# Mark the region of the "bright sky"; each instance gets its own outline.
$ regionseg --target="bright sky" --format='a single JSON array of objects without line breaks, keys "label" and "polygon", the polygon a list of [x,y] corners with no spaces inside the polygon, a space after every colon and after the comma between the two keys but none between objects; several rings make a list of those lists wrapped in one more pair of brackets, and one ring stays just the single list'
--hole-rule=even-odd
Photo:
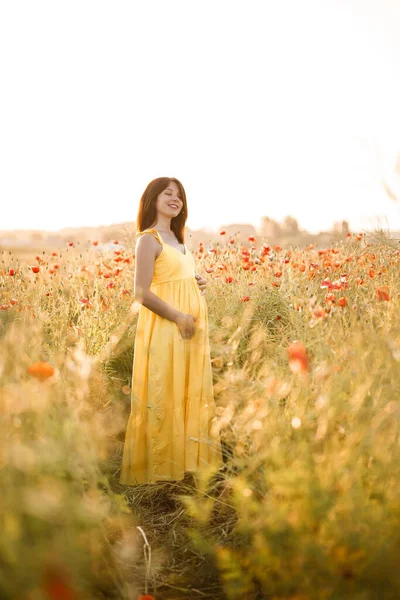
[{"label": "bright sky", "polygon": [[382,172],[400,194],[400,182],[393,177],[400,139],[400,0],[150,0],[109,2],[103,0],[21,1],[0,2],[0,173],[1,230],[16,229],[56,230],[64,227],[105,225],[135,220],[141,194],[151,178],[173,175],[182,181],[188,197],[188,227],[214,230],[224,223],[251,223],[258,228],[261,215],[281,221],[287,214],[297,218],[300,226],[314,233],[331,227],[334,221],[347,219],[352,229],[371,228],[379,221],[385,225],[400,230],[400,205],[388,199],[379,180]]}]

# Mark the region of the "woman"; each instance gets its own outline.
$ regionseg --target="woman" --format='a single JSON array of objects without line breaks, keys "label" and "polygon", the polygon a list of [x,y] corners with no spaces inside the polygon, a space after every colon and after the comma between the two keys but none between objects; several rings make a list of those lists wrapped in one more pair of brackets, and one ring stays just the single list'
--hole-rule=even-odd
[{"label": "woman", "polygon": [[184,229],[188,214],[184,188],[177,179],[162,177],[150,182],[141,198],[136,225],[138,230],[135,259],[134,297],[140,304],[134,348],[131,412],[127,426],[123,455],[120,482],[127,485],[160,481],[182,481],[187,473],[195,473],[210,466],[217,468],[223,465],[220,439],[216,424],[209,342],[207,305],[203,295],[206,282],[202,279],[196,282],[195,259],[184,243]]}]

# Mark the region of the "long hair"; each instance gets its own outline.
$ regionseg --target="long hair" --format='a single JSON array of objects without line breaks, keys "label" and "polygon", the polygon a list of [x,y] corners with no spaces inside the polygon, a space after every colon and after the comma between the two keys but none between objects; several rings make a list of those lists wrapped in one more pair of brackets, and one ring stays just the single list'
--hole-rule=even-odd
[{"label": "long hair", "polygon": [[153,226],[157,216],[156,203],[158,195],[165,190],[172,181],[176,183],[179,189],[183,205],[179,215],[171,219],[171,229],[175,234],[180,244],[184,244],[184,237],[185,225],[188,215],[186,196],[184,188],[180,181],[175,178],[167,177],[161,177],[153,180],[148,184],[141,198],[137,215],[136,224],[137,233]]}]

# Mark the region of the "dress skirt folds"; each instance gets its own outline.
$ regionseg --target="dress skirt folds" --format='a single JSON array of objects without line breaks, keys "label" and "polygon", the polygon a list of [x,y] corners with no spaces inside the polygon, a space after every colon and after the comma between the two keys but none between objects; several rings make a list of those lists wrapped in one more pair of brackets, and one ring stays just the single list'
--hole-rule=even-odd
[{"label": "dress skirt folds", "polygon": [[156,229],[146,229],[136,235],[152,234],[162,245],[162,251],[156,260],[150,291],[181,312],[199,317],[195,324],[195,333],[191,339],[183,339],[176,323],[160,316],[141,305],[139,309],[134,348],[131,400],[131,410],[126,431],[121,470],[120,483],[129,485],[162,481],[181,481],[186,472],[197,473],[205,468],[218,468],[223,465],[220,439],[216,419],[208,329],[208,316],[206,299],[201,294],[195,278],[195,259],[185,245],[185,254],[176,248],[164,242]]}]

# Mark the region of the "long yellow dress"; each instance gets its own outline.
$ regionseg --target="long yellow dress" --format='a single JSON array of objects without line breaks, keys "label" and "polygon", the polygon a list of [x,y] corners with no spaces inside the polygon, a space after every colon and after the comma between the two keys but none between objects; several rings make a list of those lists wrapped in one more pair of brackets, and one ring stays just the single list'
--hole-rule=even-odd
[{"label": "long yellow dress", "polygon": [[176,323],[160,316],[141,305],[139,311],[135,338],[131,400],[131,409],[125,437],[120,482],[127,485],[160,481],[179,481],[183,479],[185,472],[199,472],[203,467],[219,468],[223,463],[220,439],[217,427],[209,344],[207,303],[201,294],[195,278],[195,258],[185,245],[185,254],[176,248],[164,242],[156,229],[148,229],[137,233],[137,238],[145,234],[153,234],[163,246],[162,250],[156,261],[150,290],[167,303],[182,312],[196,316],[195,333],[191,339],[183,339]]}]

